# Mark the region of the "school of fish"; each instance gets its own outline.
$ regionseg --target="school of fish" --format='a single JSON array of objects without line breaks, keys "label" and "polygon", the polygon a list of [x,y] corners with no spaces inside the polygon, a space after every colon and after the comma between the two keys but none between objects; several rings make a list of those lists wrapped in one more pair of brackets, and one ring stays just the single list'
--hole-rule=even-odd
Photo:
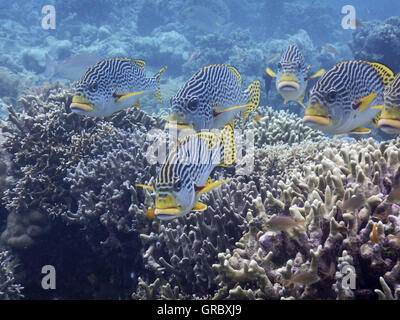
[{"label": "school of fish", "polygon": [[[214,64],[202,68],[186,81],[170,99],[171,112],[165,128],[181,131],[189,129],[195,131],[177,142],[168,155],[152,185],[140,184],[136,185],[150,191],[155,197],[155,208],[147,208],[146,217],[153,219],[168,220],[183,216],[190,212],[207,210],[207,206],[199,201],[201,195],[220,186],[229,179],[213,182],[211,178],[214,168],[218,166],[226,167],[235,163],[236,153],[234,129],[236,120],[240,116],[242,128],[250,115],[260,104],[260,81],[256,80],[243,89],[241,74],[234,66]],[[269,66],[277,62],[277,73],[267,66],[265,78],[275,79],[276,87],[285,104],[289,101],[296,101],[304,107],[303,124],[327,134],[369,134],[373,126],[388,134],[400,134],[400,76],[381,63],[356,60],[339,62],[326,72],[324,68],[309,76],[310,66],[306,66],[304,56],[296,45],[292,44],[282,54],[278,53],[268,61]],[[122,58],[106,58],[88,68],[76,85],[70,109],[78,114],[97,117],[107,117],[121,110],[131,107],[140,107],[140,97],[152,92],[158,100],[162,101],[160,79],[167,67],[163,67],[154,77],[145,77],[145,60]],[[306,220],[298,221],[286,216],[275,216],[265,223],[265,230],[277,232],[297,229],[306,232],[306,228],[300,225]],[[364,198],[359,195],[344,202],[342,210],[355,210],[364,204]],[[318,277],[313,274],[302,273],[293,277],[288,283],[318,281]],[[309,91],[308,102],[303,102],[307,92],[308,80],[319,79]],[[390,198],[399,201],[400,197],[395,197],[396,188]],[[334,52],[328,45],[324,50]],[[253,120],[259,121],[256,115]]]}]

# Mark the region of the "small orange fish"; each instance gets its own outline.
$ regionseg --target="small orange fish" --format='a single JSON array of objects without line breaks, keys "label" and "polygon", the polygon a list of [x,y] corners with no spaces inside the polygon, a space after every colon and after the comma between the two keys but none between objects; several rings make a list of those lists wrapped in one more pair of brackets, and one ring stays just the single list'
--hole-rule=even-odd
[{"label": "small orange fish", "polygon": [[353,211],[357,209],[363,205],[365,201],[364,197],[361,195],[357,195],[343,202],[342,208],[345,212],[346,211],[348,210]]},{"label": "small orange fish", "polygon": [[298,272],[297,274],[293,275],[291,279],[288,280],[286,279],[279,280],[282,282],[287,282],[284,287],[286,287],[292,284],[297,285],[297,284],[302,285],[310,285],[320,281],[321,278],[315,273],[311,272]]},{"label": "small orange fish", "polygon": [[364,26],[366,25],[359,20],[360,19],[354,18],[356,19],[351,19],[351,24],[354,25],[358,28],[366,27]]},{"label": "small orange fish", "polygon": [[331,261],[329,270],[327,272],[323,271],[319,271],[324,275],[326,276],[320,280],[323,280],[321,281],[328,279],[326,278],[330,278],[334,276],[336,269],[334,262]]},{"label": "small orange fish", "polygon": [[305,220],[297,221],[292,218],[288,216],[277,216],[275,217],[270,219],[267,223],[265,227],[265,229],[273,231],[280,231],[290,229],[292,229],[296,227],[301,230],[305,232],[307,231],[298,224],[300,224],[305,222],[308,220]]},{"label": "small orange fish", "polygon": [[321,47],[324,49],[324,50],[333,54],[336,56],[338,53],[338,52],[333,46],[329,45],[325,45]]},{"label": "small orange fish", "polygon": [[374,223],[373,229],[372,232],[372,239],[375,244],[379,242],[379,237],[377,229],[377,223]]},{"label": "small orange fish", "polygon": [[258,122],[260,122],[261,118],[262,118],[261,115],[258,114],[254,116],[253,119],[254,120]]},{"label": "small orange fish", "polygon": [[146,211],[145,216],[150,219],[155,219],[155,210],[154,208],[150,208]]},{"label": "small orange fish", "polygon": [[197,51],[194,51],[191,55],[188,60],[188,62],[191,62],[195,60],[200,56],[201,52],[200,50],[195,50]]}]

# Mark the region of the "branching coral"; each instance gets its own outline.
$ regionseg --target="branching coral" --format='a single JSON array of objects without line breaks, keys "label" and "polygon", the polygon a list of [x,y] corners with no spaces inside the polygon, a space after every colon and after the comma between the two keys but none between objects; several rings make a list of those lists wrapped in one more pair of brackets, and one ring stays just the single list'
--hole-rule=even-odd
[{"label": "branching coral", "polygon": [[0,251],[0,300],[11,300],[20,299],[24,297],[22,293],[23,287],[16,282],[13,272],[15,266],[15,262],[9,251]]}]

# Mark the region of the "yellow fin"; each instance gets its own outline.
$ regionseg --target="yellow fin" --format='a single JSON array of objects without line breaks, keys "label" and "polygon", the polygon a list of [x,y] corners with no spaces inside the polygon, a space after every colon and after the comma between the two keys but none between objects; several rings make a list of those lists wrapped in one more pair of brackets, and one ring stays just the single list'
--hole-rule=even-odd
[{"label": "yellow fin", "polygon": [[224,110],[219,111],[215,111],[215,115],[219,115],[226,112],[242,108],[246,108],[250,105],[248,104],[244,105],[235,106],[231,107]]},{"label": "yellow fin", "polygon": [[153,93],[154,95],[160,102],[161,104],[163,101],[161,92],[160,83],[160,79],[162,74],[164,73],[168,66],[164,66],[154,77],[156,78],[157,87],[157,91]]},{"label": "yellow fin", "polygon": [[223,180],[215,182],[211,184],[208,184],[202,187],[201,188],[196,194],[197,197],[220,186],[222,184],[226,182],[232,180],[230,179],[225,179],[227,180]]},{"label": "yellow fin", "polygon": [[365,62],[373,66],[375,69],[380,75],[383,81],[385,88],[389,87],[394,80],[395,79],[395,75],[393,71],[391,69],[384,65],[380,63],[374,62]]},{"label": "yellow fin", "polygon": [[193,208],[192,207],[192,211],[205,211],[207,209],[207,205],[204,204],[200,202],[196,202]]},{"label": "yellow fin", "polygon": [[382,110],[384,109],[384,106],[382,105],[377,105],[379,106],[375,106],[371,107],[371,109],[375,109]]},{"label": "yellow fin", "polygon": [[273,78],[277,78],[277,74],[270,69],[271,68],[266,68],[266,70],[265,70],[267,74]]},{"label": "yellow fin", "polygon": [[259,105],[260,101],[260,88],[261,86],[260,81],[257,80],[250,84],[246,90],[247,93],[248,91],[249,97],[249,102],[247,106],[247,108],[242,117],[242,128],[244,125],[246,120],[250,113],[256,109]]},{"label": "yellow fin", "polygon": [[136,184],[137,187],[140,187],[148,189],[152,191],[154,191],[154,187],[152,186],[140,184]]},{"label": "yellow fin", "polygon": [[137,91],[139,92],[135,92],[119,95],[119,96],[116,100],[116,102],[121,102],[126,99],[131,97],[137,95],[144,93],[146,91]]},{"label": "yellow fin", "polygon": [[241,76],[239,72],[236,68],[232,66],[228,66],[228,68],[230,68],[234,73],[238,80],[238,81],[240,87],[242,83],[242,79]]},{"label": "yellow fin", "polygon": [[220,137],[221,142],[223,146],[223,151],[224,157],[221,161],[220,166],[225,166],[225,167],[231,164],[235,161],[236,157],[236,151],[234,133],[233,127],[229,124],[228,124],[221,130]]},{"label": "yellow fin", "polygon": [[371,93],[371,94],[363,98],[359,101],[360,104],[358,108],[361,112],[365,112],[371,104],[373,101],[377,96],[377,94],[375,93]]},{"label": "yellow fin", "polygon": [[284,102],[284,104],[287,104],[289,100],[285,99]]},{"label": "yellow fin", "polygon": [[155,210],[154,208],[150,208],[146,211],[145,216],[150,219],[155,219]]},{"label": "yellow fin", "polygon": [[356,128],[352,130],[351,129],[351,133],[356,134],[368,134],[372,131],[368,128],[360,127],[358,128]]},{"label": "yellow fin", "polygon": [[139,99],[133,106],[133,107],[140,108],[142,107],[142,105]]},{"label": "yellow fin", "polygon": [[144,60],[136,59],[131,60],[134,61],[144,72],[145,70],[146,62]]},{"label": "yellow fin", "polygon": [[305,96],[305,90],[304,90],[302,95],[301,95],[297,101],[302,107],[306,109],[307,107],[303,102],[303,100]]},{"label": "yellow fin", "polygon": [[311,79],[315,79],[315,78],[319,77],[325,73],[325,69],[320,69],[318,72],[311,76],[307,77],[307,80]]}]

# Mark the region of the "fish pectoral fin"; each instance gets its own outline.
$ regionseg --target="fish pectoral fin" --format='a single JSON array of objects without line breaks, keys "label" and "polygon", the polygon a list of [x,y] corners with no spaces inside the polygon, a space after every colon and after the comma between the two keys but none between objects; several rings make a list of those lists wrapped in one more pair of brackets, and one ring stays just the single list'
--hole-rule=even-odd
[{"label": "fish pectoral fin", "polygon": [[219,181],[209,184],[202,186],[196,187],[197,190],[196,195],[198,197],[204,193],[205,193],[214,189],[218,187],[222,184],[226,182],[232,180],[230,179],[225,179],[227,180],[223,180]]},{"label": "fish pectoral fin", "polygon": [[115,93],[113,94],[114,98],[116,98],[115,102],[121,102],[126,99],[131,97],[137,95],[144,93],[146,91],[136,91],[138,92],[134,92],[123,94],[119,94]]},{"label": "fish pectoral fin", "polygon": [[289,100],[285,99],[284,102],[284,104],[287,104]]},{"label": "fish pectoral fin", "polygon": [[266,68],[266,70],[265,70],[267,74],[273,78],[277,78],[277,74],[270,69],[271,68]]},{"label": "fish pectoral fin", "polygon": [[305,96],[305,89],[303,93],[297,100],[297,101],[302,107],[306,109],[307,107],[303,102],[303,100]]},{"label": "fish pectoral fin", "polygon": [[205,211],[207,209],[207,205],[204,204],[200,202],[196,202],[193,208],[192,207],[192,211]]},{"label": "fish pectoral fin", "polygon": [[319,77],[323,75],[324,74],[326,70],[324,69],[320,69],[318,72],[313,75],[310,76],[305,79],[307,80],[314,79]]},{"label": "fish pectoral fin", "polygon": [[223,113],[238,109],[247,108],[248,106],[248,104],[244,105],[234,106],[223,110],[217,111],[218,110],[214,110],[214,117],[216,117]]},{"label": "fish pectoral fin", "polygon": [[384,106],[382,105],[377,105],[379,106],[374,106],[370,108],[372,109],[383,110],[384,108]]},{"label": "fish pectoral fin", "polygon": [[154,191],[154,187],[152,186],[141,184],[136,184],[137,187],[140,187],[145,188],[149,190]]},{"label": "fish pectoral fin", "polygon": [[356,134],[368,134],[372,131],[369,128],[361,127],[357,128],[356,128],[350,131],[351,133]]},{"label": "fish pectoral fin", "polygon": [[355,108],[359,110],[360,112],[364,112],[366,111],[377,96],[377,93],[371,93],[371,94],[363,98],[359,101],[356,103]]}]

